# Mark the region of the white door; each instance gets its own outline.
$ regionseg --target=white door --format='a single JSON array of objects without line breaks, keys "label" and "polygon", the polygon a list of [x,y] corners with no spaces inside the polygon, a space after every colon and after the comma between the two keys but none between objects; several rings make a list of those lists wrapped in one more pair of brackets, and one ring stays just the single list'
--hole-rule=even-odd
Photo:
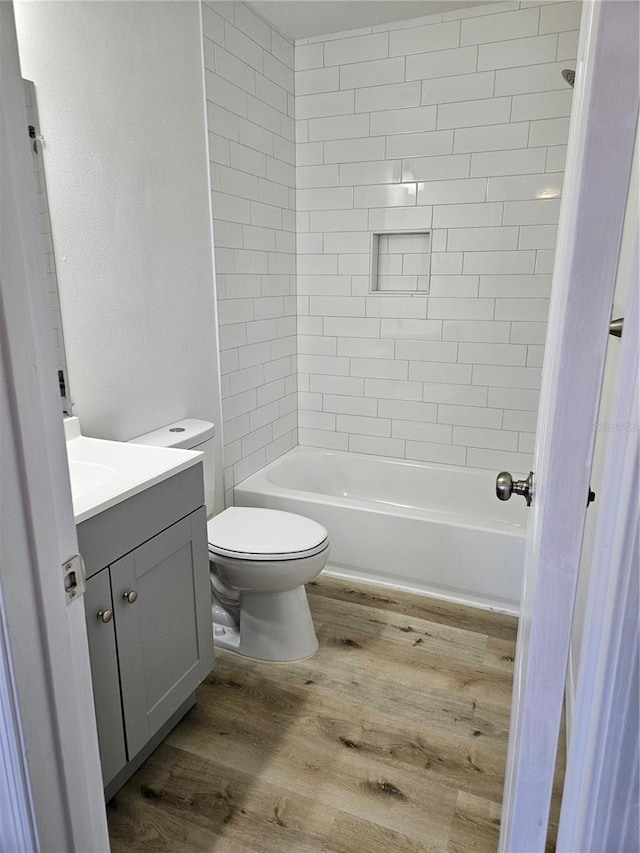
[{"label": "white door", "polygon": [[598,408],[618,259],[638,115],[638,3],[598,2],[584,4],[573,110],[544,368],[539,427],[534,460],[534,492],[525,562],[525,576],[516,665],[500,845],[500,853],[537,853],[544,850],[562,708],[574,601],[583,534]]},{"label": "white door", "polygon": [[40,233],[34,180],[26,136],[27,122],[11,2],[0,2],[0,851],[107,851],[108,843],[90,675],[83,602],[80,596],[67,606],[61,564],[78,552],[56,380],[55,360],[48,311],[44,250]]}]

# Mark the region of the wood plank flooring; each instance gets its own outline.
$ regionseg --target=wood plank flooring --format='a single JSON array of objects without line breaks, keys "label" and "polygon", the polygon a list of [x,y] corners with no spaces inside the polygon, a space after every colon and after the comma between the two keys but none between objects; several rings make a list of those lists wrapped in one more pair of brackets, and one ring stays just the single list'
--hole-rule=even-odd
[{"label": "wood plank flooring", "polygon": [[231,653],[217,652],[217,666],[198,691],[198,703],[110,803],[108,811],[112,851],[251,853],[305,853],[315,851],[330,853],[485,853],[496,851],[505,762],[516,629],[514,618],[389,590],[322,578],[306,587],[321,648],[313,658],[296,664],[258,664]]}]

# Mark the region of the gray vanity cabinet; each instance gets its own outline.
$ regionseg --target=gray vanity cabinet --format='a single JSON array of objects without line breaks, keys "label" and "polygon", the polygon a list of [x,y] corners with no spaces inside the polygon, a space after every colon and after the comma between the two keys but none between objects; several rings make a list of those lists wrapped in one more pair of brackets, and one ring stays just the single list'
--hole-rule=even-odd
[{"label": "gray vanity cabinet", "polygon": [[[189,494],[189,470],[133,498],[78,526],[80,549],[88,569],[85,604],[99,743],[106,797],[111,797],[194,703],[196,688],[214,666],[205,507],[200,505],[202,488],[185,503],[175,503],[176,496]],[[180,519],[158,531],[172,513]],[[135,529],[143,544],[130,548]],[[180,518],[186,507],[188,514]],[[109,555],[108,563],[101,562]]]}]

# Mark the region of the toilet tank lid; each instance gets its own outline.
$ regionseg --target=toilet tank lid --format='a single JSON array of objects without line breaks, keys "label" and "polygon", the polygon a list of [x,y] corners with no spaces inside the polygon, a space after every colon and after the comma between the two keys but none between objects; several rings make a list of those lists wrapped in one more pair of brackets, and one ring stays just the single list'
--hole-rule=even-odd
[{"label": "toilet tank lid", "polygon": [[186,418],[130,440],[130,443],[166,447],[192,449],[215,436],[215,427],[213,423],[203,420],[191,418]]}]

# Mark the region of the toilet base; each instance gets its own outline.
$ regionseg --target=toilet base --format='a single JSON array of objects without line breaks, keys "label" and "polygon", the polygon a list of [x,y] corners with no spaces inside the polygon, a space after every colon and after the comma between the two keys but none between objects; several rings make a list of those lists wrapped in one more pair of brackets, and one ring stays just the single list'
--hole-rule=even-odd
[{"label": "toilet base", "polygon": [[300,587],[282,592],[242,592],[241,599],[239,629],[214,623],[214,642],[218,647],[230,650],[252,659],[270,662],[292,662],[310,657],[318,650],[318,644],[304,587]]}]

